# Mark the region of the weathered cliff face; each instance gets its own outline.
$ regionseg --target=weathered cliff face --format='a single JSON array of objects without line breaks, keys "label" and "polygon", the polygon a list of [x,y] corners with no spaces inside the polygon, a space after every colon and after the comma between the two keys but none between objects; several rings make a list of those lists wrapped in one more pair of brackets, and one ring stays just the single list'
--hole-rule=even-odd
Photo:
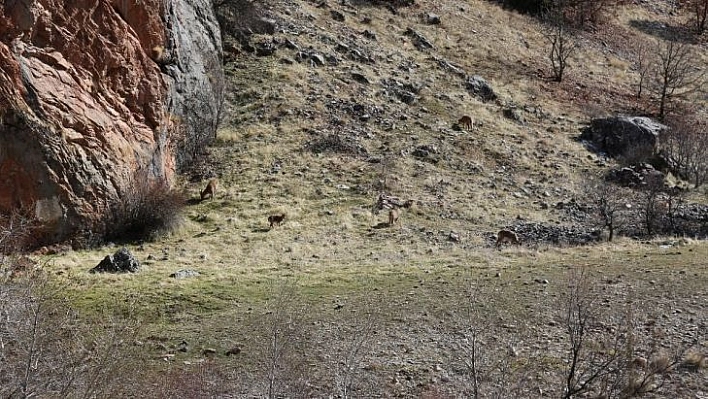
[{"label": "weathered cliff face", "polygon": [[177,168],[190,161],[199,148],[214,137],[222,76],[220,68],[220,34],[208,0],[153,1],[139,0],[15,0],[5,2],[0,17],[0,212],[29,211],[46,226],[43,241],[57,241],[99,226],[109,207],[129,191],[137,179],[157,179],[171,181]]}]

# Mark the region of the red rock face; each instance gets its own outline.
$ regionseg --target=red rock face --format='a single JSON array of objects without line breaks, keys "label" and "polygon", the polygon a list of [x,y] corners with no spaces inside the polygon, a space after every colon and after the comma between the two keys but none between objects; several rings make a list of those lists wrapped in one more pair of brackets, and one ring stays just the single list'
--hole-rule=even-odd
[{"label": "red rock face", "polygon": [[90,229],[101,217],[111,202],[118,200],[136,175],[171,180],[175,172],[175,146],[172,142],[174,124],[164,105],[168,87],[158,64],[152,59],[155,48],[164,48],[166,31],[161,18],[163,11],[159,0],[18,0],[5,3],[0,13],[0,212],[8,213],[21,208],[29,211],[48,227],[44,242],[63,239],[83,229]]}]

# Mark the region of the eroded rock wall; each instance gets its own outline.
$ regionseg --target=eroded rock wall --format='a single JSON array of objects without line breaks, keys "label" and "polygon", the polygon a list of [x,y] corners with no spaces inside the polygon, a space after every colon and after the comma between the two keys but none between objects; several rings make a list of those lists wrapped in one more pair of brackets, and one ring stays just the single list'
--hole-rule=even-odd
[{"label": "eroded rock wall", "polygon": [[159,0],[13,0],[4,2],[0,19],[0,212],[24,211],[30,213],[46,226],[41,242],[58,241],[80,234],[87,234],[100,223],[110,206],[121,199],[138,179],[162,179],[171,181],[180,164],[187,163],[215,134],[221,82],[219,31],[208,0],[163,1]]}]

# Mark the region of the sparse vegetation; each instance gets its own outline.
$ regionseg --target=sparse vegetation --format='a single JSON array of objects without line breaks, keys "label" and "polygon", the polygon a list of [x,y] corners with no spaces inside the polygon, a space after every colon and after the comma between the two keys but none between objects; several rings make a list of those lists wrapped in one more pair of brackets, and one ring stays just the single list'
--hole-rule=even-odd
[{"label": "sparse vegetation", "polygon": [[[244,49],[253,43],[272,44],[273,56],[234,51],[228,65],[228,121],[211,152],[210,174],[219,176],[218,198],[181,207],[185,193],[162,190],[160,183],[136,182],[136,192],[112,210],[130,223],[117,225],[112,237],[135,237],[155,226],[171,226],[181,209],[186,219],[169,235],[126,245],[145,267],[131,275],[90,274],[86,271],[115,248],[103,247],[42,257],[46,277],[61,288],[54,316],[60,326],[44,361],[65,365],[55,353],[67,347],[65,360],[86,352],[86,378],[97,375],[95,397],[419,397],[423,398],[490,397],[693,397],[706,377],[706,244],[698,238],[705,236],[705,195],[699,191],[655,192],[649,209],[639,196],[650,192],[589,179],[623,165],[601,154],[590,154],[575,138],[591,111],[605,115],[627,112],[638,103],[632,43],[654,41],[675,20],[656,3],[620,5],[597,24],[586,16],[573,39],[583,43],[574,54],[573,72],[556,84],[543,79],[549,53],[538,18],[506,10],[489,1],[287,1],[231,2],[233,23]],[[371,202],[381,191],[416,200],[400,229],[389,229],[371,219]],[[0,323],[0,337],[32,342],[28,319],[13,316],[8,328]],[[596,226],[607,228],[612,242],[583,241],[583,249],[574,248],[574,236],[560,233],[593,231]],[[493,250],[499,228],[516,230],[523,245]],[[472,74],[484,77],[496,95],[492,100],[480,98],[467,85]],[[129,328],[124,340],[100,340],[101,334],[130,324],[140,319],[140,329]],[[642,210],[656,211],[650,233],[692,237],[647,236]],[[472,132],[452,128],[461,114],[475,118]],[[139,373],[103,373],[115,366],[90,348]],[[186,194],[198,200],[203,180],[187,183]],[[288,211],[286,222],[270,230],[268,217]],[[45,378],[38,370],[33,381],[64,380],[58,368]],[[243,28],[253,21],[277,27],[274,31]],[[18,356],[8,364],[25,371],[27,356]],[[697,61],[706,59],[704,51],[690,43]],[[21,309],[28,315],[38,302],[29,299]],[[197,271],[184,278],[171,277],[178,270]],[[657,95],[644,80],[642,96]],[[421,36],[432,45],[421,49],[414,44]],[[52,395],[37,384],[28,393]],[[21,386],[21,373],[13,371],[13,387]],[[1,283],[0,293],[10,292],[12,282]],[[89,339],[69,332],[78,325]],[[686,102],[696,100],[696,93],[686,92]],[[702,119],[705,110],[689,111]],[[310,62],[316,54],[325,63]]]}]

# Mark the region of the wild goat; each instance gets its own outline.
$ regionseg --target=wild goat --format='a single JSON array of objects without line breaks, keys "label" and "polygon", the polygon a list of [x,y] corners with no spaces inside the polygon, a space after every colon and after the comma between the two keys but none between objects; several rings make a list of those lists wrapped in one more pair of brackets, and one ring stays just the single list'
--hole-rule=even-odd
[{"label": "wild goat", "polygon": [[470,130],[472,129],[474,125],[474,121],[470,116],[464,115],[458,121],[458,126],[462,129],[466,130]]},{"label": "wild goat", "polygon": [[402,213],[402,208],[410,208],[413,204],[413,200],[408,200],[404,201],[399,198],[384,194],[380,194],[377,199],[377,200],[372,208],[372,218],[382,210],[387,209],[389,210],[389,225],[393,225],[396,221],[400,221],[400,217]]},{"label": "wild goat", "polygon": [[209,197],[213,199],[217,188],[217,180],[215,179],[211,179],[207,184],[207,185],[204,190],[201,191],[201,199],[202,201]]},{"label": "wild goat", "polygon": [[286,214],[282,213],[280,214],[269,215],[268,220],[271,230],[274,226],[276,226],[280,224],[285,220],[286,216]]},{"label": "wild goat", "polygon": [[518,238],[517,234],[509,230],[500,230],[497,235],[497,239],[495,244],[495,248],[500,248],[503,243],[508,242],[515,245],[520,245],[520,242]]}]

